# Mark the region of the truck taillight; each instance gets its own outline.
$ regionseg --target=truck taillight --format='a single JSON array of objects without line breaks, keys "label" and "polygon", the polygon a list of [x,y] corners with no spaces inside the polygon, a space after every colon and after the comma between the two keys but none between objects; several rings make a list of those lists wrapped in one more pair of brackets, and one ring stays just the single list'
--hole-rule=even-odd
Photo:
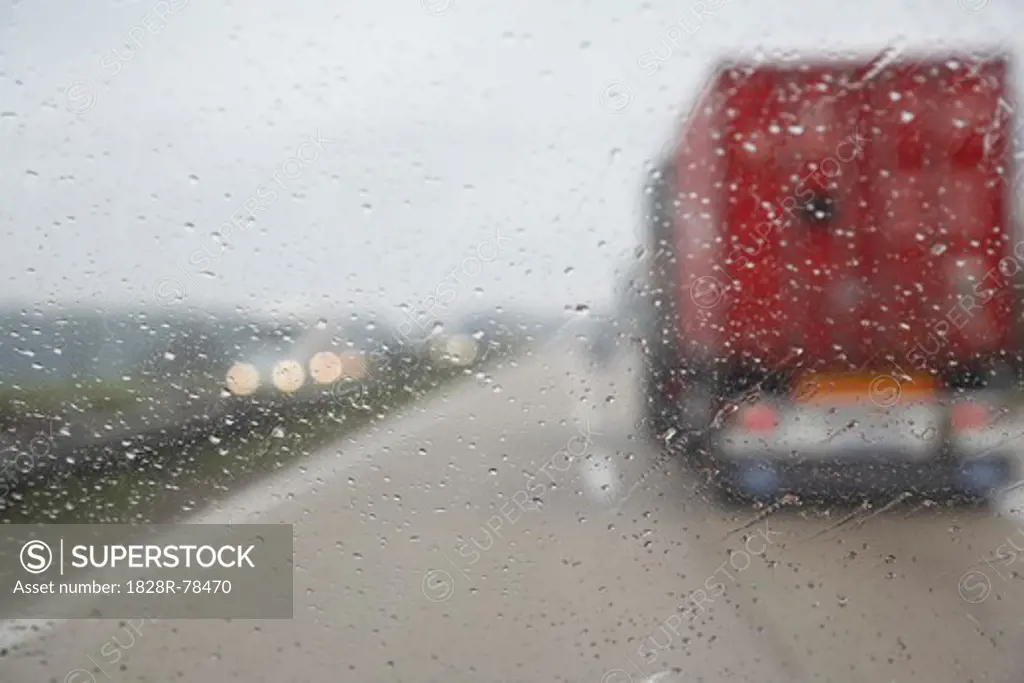
[{"label": "truck taillight", "polygon": [[968,402],[954,404],[951,409],[951,422],[953,430],[959,432],[982,428],[989,424],[989,410],[983,405],[978,403]]},{"label": "truck taillight", "polygon": [[774,431],[778,426],[778,414],[776,410],[770,406],[763,404],[755,404],[743,408],[740,412],[737,422],[740,427],[746,431],[764,433]]}]

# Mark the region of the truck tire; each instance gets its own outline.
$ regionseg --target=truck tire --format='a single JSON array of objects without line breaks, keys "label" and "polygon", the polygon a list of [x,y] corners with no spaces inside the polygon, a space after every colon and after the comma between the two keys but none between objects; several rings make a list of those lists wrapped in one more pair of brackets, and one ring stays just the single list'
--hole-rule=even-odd
[{"label": "truck tire", "polygon": [[[666,388],[673,380],[672,371],[656,362],[646,369],[644,395],[645,424],[648,438],[695,462],[701,462],[706,451],[709,422],[708,416],[700,411],[688,410],[681,396],[672,395]],[[710,396],[710,390],[700,390],[701,384],[692,379],[687,381],[688,387],[683,391],[692,396],[702,393]]]}]

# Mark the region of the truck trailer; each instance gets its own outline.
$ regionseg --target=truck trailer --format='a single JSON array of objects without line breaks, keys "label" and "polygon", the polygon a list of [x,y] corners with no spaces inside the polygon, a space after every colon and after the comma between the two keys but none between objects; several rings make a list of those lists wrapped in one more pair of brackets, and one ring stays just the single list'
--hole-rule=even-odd
[{"label": "truck trailer", "polygon": [[658,439],[701,465],[720,491],[731,497],[763,499],[799,493],[926,492],[988,498],[1015,477],[1003,415],[1008,411],[1020,383],[1024,340],[1020,294],[1024,267],[1024,239],[1015,224],[1011,56],[1003,53],[908,56],[888,51],[875,59],[764,61],[724,60],[715,68],[685,120],[670,154],[653,166],[646,184],[645,248],[644,419]]}]

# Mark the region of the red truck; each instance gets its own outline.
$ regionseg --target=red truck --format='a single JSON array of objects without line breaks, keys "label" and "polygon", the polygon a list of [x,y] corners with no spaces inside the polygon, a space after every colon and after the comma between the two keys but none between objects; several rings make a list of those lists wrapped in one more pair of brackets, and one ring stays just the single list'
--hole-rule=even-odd
[{"label": "red truck", "polygon": [[1018,291],[1024,274],[1024,242],[1013,229],[1011,58],[1006,54],[905,57],[890,51],[870,61],[723,62],[715,70],[685,122],[671,155],[655,170],[647,187],[645,298],[649,315],[644,337],[646,421],[668,444],[682,443],[707,466],[724,492],[747,499],[837,488],[847,491],[929,490],[987,497],[1015,475],[999,415],[1019,380],[1024,336]]}]

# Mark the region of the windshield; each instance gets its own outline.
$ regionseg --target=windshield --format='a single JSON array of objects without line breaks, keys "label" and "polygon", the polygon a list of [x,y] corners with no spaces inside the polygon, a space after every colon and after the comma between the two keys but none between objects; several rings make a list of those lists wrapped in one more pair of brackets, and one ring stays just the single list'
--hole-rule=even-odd
[{"label": "windshield", "polygon": [[374,681],[727,682],[782,681],[1010,683],[1024,678],[1024,341],[1023,4],[1018,0],[683,0],[412,0],[405,2],[227,0],[0,1],[0,683]]}]

